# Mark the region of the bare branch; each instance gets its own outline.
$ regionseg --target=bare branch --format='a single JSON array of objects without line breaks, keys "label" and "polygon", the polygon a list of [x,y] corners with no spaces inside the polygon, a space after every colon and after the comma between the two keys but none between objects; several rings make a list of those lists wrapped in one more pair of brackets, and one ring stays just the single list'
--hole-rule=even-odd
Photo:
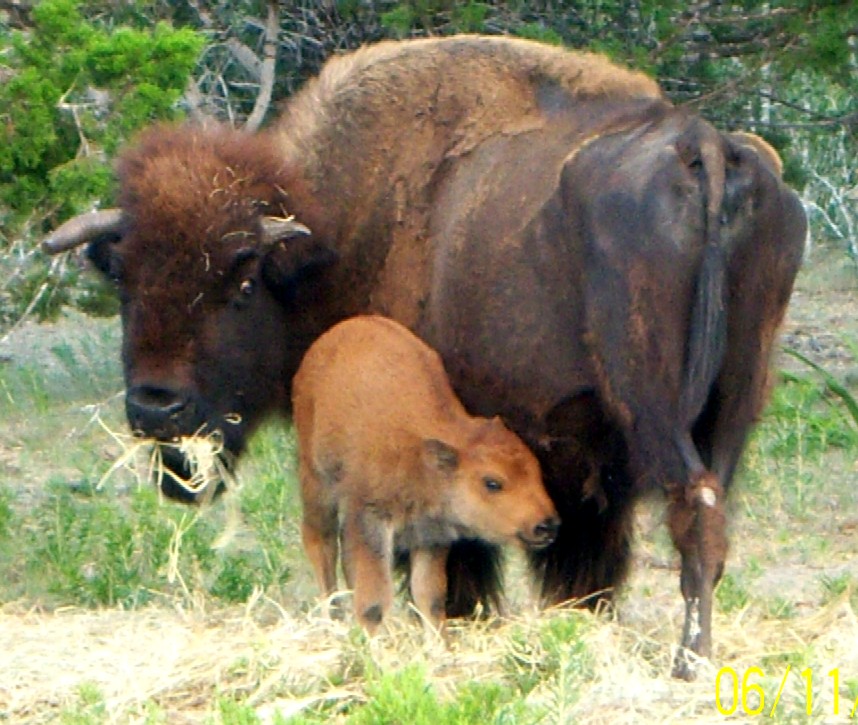
[{"label": "bare branch", "polygon": [[194,121],[201,122],[211,117],[202,109],[204,100],[197,81],[191,76],[188,81],[183,97],[187,106],[189,115]]},{"label": "bare branch", "polygon": [[261,81],[262,63],[253,50],[236,38],[231,38],[225,43],[231,53],[241,66],[257,83]]},{"label": "bare branch", "polygon": [[35,3],[28,0],[0,0],[0,12],[5,13],[5,22],[12,28],[23,30],[29,30],[32,24],[32,11]]},{"label": "bare branch", "polygon": [[77,79],[71,85],[57,102],[56,106],[59,110],[70,112],[75,124],[80,143],[76,156],[85,158],[93,155],[94,151],[84,132],[80,114],[81,109],[91,109],[96,113],[104,113],[109,105],[110,97],[108,92],[92,87],[87,88],[88,101],[82,102],[68,102],[68,97],[74,92]]},{"label": "bare branch", "polygon": [[770,22],[779,16],[794,16],[802,11],[796,8],[772,8],[761,14],[748,13],[743,15],[707,16],[705,20],[706,24],[723,24],[733,26],[745,23],[763,21]]},{"label": "bare branch", "polygon": [[249,132],[255,132],[260,126],[270,104],[274,83],[279,27],[279,3],[275,0],[269,0],[263,48],[263,58],[260,71],[260,89],[252,112],[245,123],[244,129]]},{"label": "bare branch", "polygon": [[213,25],[212,15],[196,0],[188,0],[188,5],[196,11],[201,25],[206,29],[210,29]]}]

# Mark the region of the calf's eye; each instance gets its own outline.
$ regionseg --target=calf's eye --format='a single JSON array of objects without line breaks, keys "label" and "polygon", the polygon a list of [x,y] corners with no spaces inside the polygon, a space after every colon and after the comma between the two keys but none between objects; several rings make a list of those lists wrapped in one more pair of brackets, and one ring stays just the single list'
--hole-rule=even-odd
[{"label": "calf's eye", "polygon": [[486,489],[491,492],[497,492],[502,490],[502,485],[497,479],[490,477],[483,477],[483,483]]},{"label": "calf's eye", "polygon": [[255,286],[253,280],[249,279],[244,279],[241,283],[239,288],[240,292],[244,297],[248,297],[252,295],[254,291]]}]

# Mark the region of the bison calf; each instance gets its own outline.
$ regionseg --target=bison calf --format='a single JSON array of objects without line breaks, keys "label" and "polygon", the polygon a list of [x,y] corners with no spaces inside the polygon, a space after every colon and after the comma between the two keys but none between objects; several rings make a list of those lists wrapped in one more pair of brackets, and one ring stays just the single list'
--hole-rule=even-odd
[{"label": "bison calf", "polygon": [[517,539],[530,548],[540,548],[552,543],[559,525],[556,511],[543,486],[538,462],[523,442],[498,419],[470,417],[451,388],[439,356],[404,327],[383,317],[365,316],[343,321],[324,334],[308,351],[293,382],[294,419],[299,445],[299,471],[304,510],[303,541],[321,589],[329,595],[335,590],[338,543],[342,541],[343,568],[349,588],[353,588],[356,618],[372,633],[389,610],[393,600],[392,567],[395,554],[409,553],[411,566],[410,587],[416,607],[434,626],[441,626],[445,615],[447,554],[451,542],[461,538],[480,538],[499,543]]}]

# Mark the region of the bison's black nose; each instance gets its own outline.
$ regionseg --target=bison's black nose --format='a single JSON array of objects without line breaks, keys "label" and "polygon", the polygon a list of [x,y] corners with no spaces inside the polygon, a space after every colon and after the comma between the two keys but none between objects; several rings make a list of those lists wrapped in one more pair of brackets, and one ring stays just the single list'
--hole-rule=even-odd
[{"label": "bison's black nose", "polygon": [[155,438],[166,439],[182,435],[189,435],[195,432],[193,428],[194,408],[188,395],[169,388],[152,385],[138,385],[128,389],[126,393],[126,414],[132,430]]},{"label": "bison's black nose", "polygon": [[534,527],[533,536],[535,540],[546,545],[554,541],[559,530],[560,521],[558,517],[554,516],[545,519]]}]

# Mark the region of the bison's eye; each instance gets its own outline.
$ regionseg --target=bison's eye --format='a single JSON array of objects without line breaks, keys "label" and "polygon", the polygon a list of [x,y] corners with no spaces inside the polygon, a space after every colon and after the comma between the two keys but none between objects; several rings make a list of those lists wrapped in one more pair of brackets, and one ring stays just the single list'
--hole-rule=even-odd
[{"label": "bison's eye", "polygon": [[487,476],[483,478],[483,483],[485,487],[488,491],[493,493],[501,491],[503,487],[501,482],[496,479],[492,477]]},{"label": "bison's eye", "polygon": [[224,275],[225,291],[231,299],[232,304],[239,308],[243,307],[255,293],[256,287],[256,270],[258,263],[258,251],[251,248],[245,248],[237,251],[233,257],[230,267]]}]

